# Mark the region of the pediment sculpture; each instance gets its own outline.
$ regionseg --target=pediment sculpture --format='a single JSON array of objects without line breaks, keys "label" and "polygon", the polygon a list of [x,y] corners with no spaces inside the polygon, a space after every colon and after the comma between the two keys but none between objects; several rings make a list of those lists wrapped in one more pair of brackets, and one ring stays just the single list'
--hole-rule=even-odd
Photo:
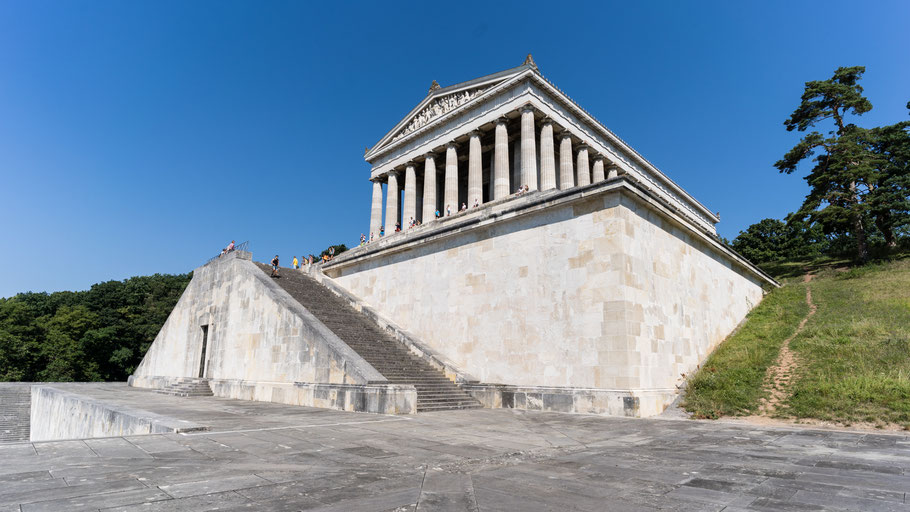
[{"label": "pediment sculpture", "polygon": [[429,123],[436,118],[470,101],[488,89],[489,88],[479,88],[471,90],[461,91],[436,99],[429,103],[426,107],[413,117],[406,127],[393,138],[392,141],[397,140],[421,128]]}]

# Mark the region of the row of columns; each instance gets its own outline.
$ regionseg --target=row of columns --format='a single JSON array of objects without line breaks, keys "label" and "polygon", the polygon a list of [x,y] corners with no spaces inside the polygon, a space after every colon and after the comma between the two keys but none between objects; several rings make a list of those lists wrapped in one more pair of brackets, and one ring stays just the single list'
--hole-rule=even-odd
[{"label": "row of columns", "polygon": [[[527,186],[528,190],[550,190],[557,188],[553,121],[547,118],[543,120],[540,131],[540,182],[538,187],[538,161],[534,109],[528,105],[521,110],[520,129],[520,157],[519,188]],[[588,145],[580,144],[573,160],[571,132],[564,131],[559,134],[559,189],[565,189],[587,185],[615,177],[617,173],[616,167],[611,165],[606,176],[604,158],[596,154],[591,165]],[[509,163],[507,118],[503,117],[495,121],[491,179],[492,199],[496,200],[510,195],[510,168]],[[483,203],[482,180],[481,132],[475,130],[469,133],[468,156],[467,205],[472,206]],[[436,154],[428,153],[424,162],[421,212],[425,220],[433,219],[436,211],[437,199],[436,174]],[[454,141],[446,144],[444,178],[444,205],[453,205],[458,209],[458,150]],[[418,200],[416,163],[410,162],[404,167],[405,191],[401,218],[403,224],[417,217]],[[398,218],[399,194],[398,171],[387,174],[386,229],[393,230]],[[378,177],[373,183],[370,231],[372,239],[379,235],[382,224],[382,183]]]}]

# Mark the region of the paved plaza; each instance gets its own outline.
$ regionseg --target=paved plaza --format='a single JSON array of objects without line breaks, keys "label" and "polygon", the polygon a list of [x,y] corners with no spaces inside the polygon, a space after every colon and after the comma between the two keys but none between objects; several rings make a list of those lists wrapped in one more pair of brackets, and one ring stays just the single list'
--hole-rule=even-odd
[{"label": "paved plaza", "polygon": [[910,511],[910,436],[870,434],[755,427],[712,422],[659,419],[627,419],[498,409],[437,412],[405,417],[382,416],[216,398],[178,398],[130,388],[121,383],[70,388],[75,392],[207,426],[206,432],[0,445],[0,511],[208,511],[262,510],[401,511],[674,510],[679,511],[808,510]]}]

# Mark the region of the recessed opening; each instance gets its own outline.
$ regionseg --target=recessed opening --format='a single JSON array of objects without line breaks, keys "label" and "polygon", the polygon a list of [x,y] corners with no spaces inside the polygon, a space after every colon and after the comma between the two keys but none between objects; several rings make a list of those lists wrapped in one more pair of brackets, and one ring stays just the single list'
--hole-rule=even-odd
[{"label": "recessed opening", "polygon": [[204,325],[201,327],[202,331],[202,347],[199,367],[198,378],[204,378],[204,374],[206,357],[207,341],[209,325]]}]

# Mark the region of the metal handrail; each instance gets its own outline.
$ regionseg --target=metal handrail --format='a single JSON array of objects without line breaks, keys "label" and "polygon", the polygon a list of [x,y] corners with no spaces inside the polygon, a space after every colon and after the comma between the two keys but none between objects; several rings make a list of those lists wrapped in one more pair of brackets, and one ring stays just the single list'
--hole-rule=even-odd
[{"label": "metal handrail", "polygon": [[209,259],[206,263],[209,263],[219,258],[224,255],[229,254],[233,252],[240,251],[248,251],[249,241],[245,241],[239,244],[235,244],[234,248],[230,251],[220,253]]}]

